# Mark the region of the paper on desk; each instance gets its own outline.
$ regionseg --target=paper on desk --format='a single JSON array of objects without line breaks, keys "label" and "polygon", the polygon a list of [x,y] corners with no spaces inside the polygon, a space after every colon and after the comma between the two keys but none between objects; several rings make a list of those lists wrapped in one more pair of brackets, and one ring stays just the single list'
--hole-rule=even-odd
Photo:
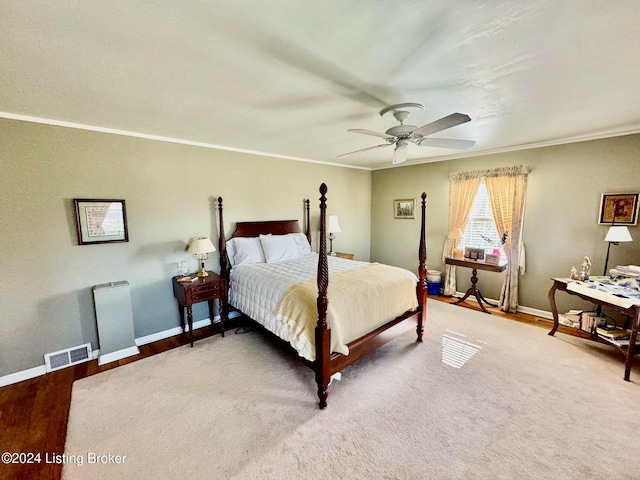
[{"label": "paper on desk", "polygon": [[640,276],[640,267],[635,265],[629,265],[627,266],[618,266],[614,269],[611,270],[619,275],[632,277],[636,277]]},{"label": "paper on desk", "polygon": [[567,284],[567,290],[569,290],[596,299],[624,308],[629,308],[635,305],[640,305],[640,298],[628,297],[623,297],[615,295],[603,289],[599,289],[594,286],[589,286],[581,282],[572,282]]}]

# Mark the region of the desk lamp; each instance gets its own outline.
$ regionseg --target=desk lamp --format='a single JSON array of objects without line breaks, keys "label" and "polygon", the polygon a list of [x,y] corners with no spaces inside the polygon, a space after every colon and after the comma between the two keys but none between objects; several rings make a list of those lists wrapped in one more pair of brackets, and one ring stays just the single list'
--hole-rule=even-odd
[{"label": "desk lamp", "polygon": [[607,272],[610,250],[611,245],[617,245],[621,242],[630,242],[633,240],[627,227],[625,226],[614,226],[612,225],[609,229],[605,238],[605,240],[608,244],[607,252],[604,267],[603,276],[608,276]]},{"label": "desk lamp", "polygon": [[197,237],[193,238],[188,248],[187,252],[193,254],[198,261],[200,265],[200,269],[197,274],[198,277],[205,277],[209,275],[206,271],[204,267],[204,262],[208,257],[208,253],[213,252],[216,250],[208,237]]}]

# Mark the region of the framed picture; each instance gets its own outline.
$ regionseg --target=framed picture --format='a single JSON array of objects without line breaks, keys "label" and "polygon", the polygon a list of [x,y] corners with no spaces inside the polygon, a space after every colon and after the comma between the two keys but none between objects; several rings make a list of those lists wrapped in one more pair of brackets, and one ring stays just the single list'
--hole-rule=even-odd
[{"label": "framed picture", "polygon": [[481,248],[465,247],[464,257],[467,259],[474,260],[484,260],[485,254],[485,249]]},{"label": "framed picture", "polygon": [[117,242],[128,242],[127,220],[126,215],[125,200],[95,199],[73,199],[76,218],[76,225],[79,245],[97,244]]},{"label": "framed picture", "polygon": [[599,224],[633,225],[637,225],[638,205],[638,193],[624,193],[620,194],[603,194],[601,199]]},{"label": "framed picture", "polygon": [[485,257],[485,263],[491,265],[498,265],[499,263],[500,258],[498,255],[492,254],[486,254]]},{"label": "framed picture", "polygon": [[415,219],[415,199],[401,199],[399,200],[394,200],[394,218],[407,219]]}]

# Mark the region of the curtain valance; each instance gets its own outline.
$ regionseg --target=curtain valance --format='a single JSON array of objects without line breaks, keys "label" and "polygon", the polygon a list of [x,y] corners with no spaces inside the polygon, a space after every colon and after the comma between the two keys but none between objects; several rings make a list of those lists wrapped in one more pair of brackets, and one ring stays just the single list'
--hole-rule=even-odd
[{"label": "curtain valance", "polygon": [[477,178],[498,177],[506,177],[524,175],[528,174],[531,169],[527,166],[518,165],[520,166],[501,167],[492,169],[454,172],[450,173],[449,178],[451,182],[459,182]]}]

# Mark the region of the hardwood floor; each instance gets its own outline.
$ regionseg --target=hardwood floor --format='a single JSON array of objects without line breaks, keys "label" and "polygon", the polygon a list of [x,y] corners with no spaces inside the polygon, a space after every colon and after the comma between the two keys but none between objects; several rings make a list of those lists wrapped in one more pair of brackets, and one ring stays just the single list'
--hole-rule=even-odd
[{"label": "hardwood floor", "polygon": [[0,479],[56,479],[61,477],[62,465],[46,463],[46,453],[62,453],[64,449],[71,392],[74,376],[73,368],[68,368],[0,389],[0,442],[2,453],[8,452],[41,454],[40,463],[24,464],[0,464]]},{"label": "hardwood floor", "polygon": [[[140,347],[140,354],[102,366],[96,360],[61,370],[16,384],[0,388],[0,454],[4,452],[41,453],[41,462],[23,465],[15,464],[0,464],[0,479],[56,480],[61,478],[62,464],[45,463],[45,455],[64,454],[64,449],[73,381],[92,375],[166,351],[189,343],[188,335],[179,335]],[[549,329],[552,323],[548,320],[526,314],[509,314],[493,309],[495,315]],[[194,339],[198,340],[215,334],[211,328],[202,328],[194,331]],[[240,324],[240,319],[232,319],[227,326],[228,330],[236,328]],[[449,302],[454,300],[450,297],[434,297],[428,299]],[[474,308],[473,302],[465,302],[463,307]],[[562,333],[571,333],[569,329]]]},{"label": "hardwood floor", "polygon": [[[188,345],[190,341],[189,336],[182,334],[139,347],[140,354],[101,366],[95,360],[57,371],[12,385],[0,388],[0,454],[7,452],[40,454],[40,461],[28,464],[8,464],[0,463],[0,479],[25,480],[56,480],[61,478],[62,464],[50,463],[55,461],[54,455],[62,455],[64,451],[72,387],[74,381],[184,345]],[[194,331],[194,342],[220,332],[213,329],[204,327]],[[236,318],[224,323],[228,329],[237,327],[239,322]],[[47,456],[51,462],[47,464]]]}]

